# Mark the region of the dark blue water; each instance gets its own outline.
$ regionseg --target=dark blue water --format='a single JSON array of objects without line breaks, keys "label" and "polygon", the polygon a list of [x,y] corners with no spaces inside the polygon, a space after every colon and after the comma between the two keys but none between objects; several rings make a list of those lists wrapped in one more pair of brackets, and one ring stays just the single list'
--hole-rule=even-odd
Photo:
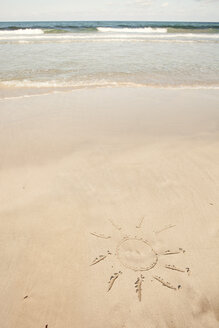
[{"label": "dark blue water", "polygon": [[205,22],[155,22],[151,21],[147,22],[143,21],[52,21],[46,21],[40,22],[0,22],[0,30],[5,30],[30,29],[50,29],[57,30],[59,29],[64,31],[73,32],[80,31],[97,30],[98,27],[102,27],[117,28],[117,29],[124,28],[145,28],[149,27],[154,28],[167,28],[169,32],[174,32],[176,33],[183,30],[188,31],[188,30],[193,31],[193,33],[202,31],[206,33],[219,33],[219,23]]}]

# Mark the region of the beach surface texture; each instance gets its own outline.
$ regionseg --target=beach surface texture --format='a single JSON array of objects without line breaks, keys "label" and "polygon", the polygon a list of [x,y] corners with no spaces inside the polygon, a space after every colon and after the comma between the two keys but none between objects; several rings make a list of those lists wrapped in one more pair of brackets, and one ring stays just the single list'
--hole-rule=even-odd
[{"label": "beach surface texture", "polygon": [[219,179],[219,90],[135,88],[125,87],[76,90],[69,92],[5,99],[0,102],[0,328],[7,328],[171,328],[215,328],[219,326],[219,301],[218,288],[219,266]]}]

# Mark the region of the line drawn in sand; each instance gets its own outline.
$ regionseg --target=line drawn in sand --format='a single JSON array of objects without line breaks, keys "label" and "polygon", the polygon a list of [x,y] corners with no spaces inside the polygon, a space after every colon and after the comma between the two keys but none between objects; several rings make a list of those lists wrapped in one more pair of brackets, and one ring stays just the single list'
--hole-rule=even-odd
[{"label": "line drawn in sand", "polygon": [[106,259],[108,255],[112,255],[111,254],[109,250],[106,255],[100,255],[94,259],[92,263],[89,265],[91,266],[95,265],[100,262]]},{"label": "line drawn in sand", "polygon": [[144,217],[142,217],[139,222],[136,226],[137,229],[140,229],[142,226],[144,219]]},{"label": "line drawn in sand", "polygon": [[181,248],[177,249],[179,250],[167,250],[159,255],[173,255],[182,253],[186,253],[184,252],[186,251]]},{"label": "line drawn in sand", "polygon": [[141,303],[142,289],[142,284],[144,280],[145,277],[141,274],[141,276],[137,278],[137,282],[136,280],[135,285],[136,293],[138,294],[138,298]]},{"label": "line drawn in sand", "polygon": [[106,236],[103,234],[99,234],[95,232],[90,232],[90,234],[98,238],[106,239],[110,239],[112,237],[110,236]]},{"label": "line drawn in sand", "polygon": [[174,270],[180,272],[185,272],[185,270],[181,269],[178,268],[173,265],[165,265],[165,267],[171,270]]},{"label": "line drawn in sand", "polygon": [[[115,257],[120,265],[125,269],[131,270],[141,275],[136,277],[135,287],[139,303],[142,299],[143,285],[145,278],[141,273],[153,270],[157,265],[159,270],[159,268],[171,270],[177,273],[190,273],[190,268],[179,268],[172,264],[162,264],[161,258],[165,258],[167,256],[171,256],[179,255],[185,253],[185,249],[181,248],[171,250],[167,250],[159,252],[154,249],[151,244],[145,239],[135,235],[133,236],[129,236],[124,234],[122,228],[116,224],[111,220],[109,220],[113,227],[120,232],[122,236],[119,242],[115,248],[115,253],[108,250],[106,255],[100,255],[94,259],[94,260],[89,266],[93,266],[100,263],[105,260],[111,255]],[[160,276],[154,274],[152,276],[153,280],[155,280],[165,287],[176,291],[181,288],[181,285],[175,286],[168,282]],[[119,271],[113,274],[112,275],[108,284],[108,293],[112,289],[115,283],[119,277],[123,272]],[[105,235],[101,234],[91,233],[92,236],[101,238],[105,239],[112,238],[111,236],[107,238]],[[143,217],[135,227],[140,231],[142,227],[142,224],[144,219]],[[175,226],[169,225],[155,233],[160,233]]]},{"label": "line drawn in sand", "polygon": [[119,275],[123,273],[120,271],[118,273],[114,273],[111,277],[109,283],[108,281],[109,286],[108,287],[108,291],[110,291],[114,284],[116,280],[119,276]]},{"label": "line drawn in sand", "polygon": [[175,225],[170,224],[166,226],[162,229],[154,232],[157,234],[158,234],[172,228],[176,226],[177,225]]},{"label": "line drawn in sand", "polygon": [[153,278],[160,282],[162,285],[166,287],[171,289],[176,290],[176,287],[172,286],[169,282],[165,282],[161,277],[155,276]]},{"label": "line drawn in sand", "polygon": [[113,227],[119,231],[123,230],[122,229],[121,227],[116,224],[115,223],[112,219],[109,219],[109,221],[113,226]]}]

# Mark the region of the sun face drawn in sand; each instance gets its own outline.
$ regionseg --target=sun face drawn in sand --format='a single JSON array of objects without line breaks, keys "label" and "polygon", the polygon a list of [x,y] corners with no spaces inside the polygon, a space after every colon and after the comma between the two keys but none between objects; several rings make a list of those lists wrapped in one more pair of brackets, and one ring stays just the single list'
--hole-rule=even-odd
[{"label": "sun face drawn in sand", "polygon": [[[122,228],[117,225],[111,220],[109,220],[115,229],[120,232],[122,236],[118,244],[117,244],[115,253],[109,251],[104,255],[100,255],[94,259],[90,266],[93,266],[100,263],[105,260],[111,255],[115,256],[122,267],[126,269],[131,270],[138,273],[137,279],[134,284],[138,299],[141,303],[142,297],[142,293],[143,285],[145,278],[144,274],[150,270],[152,273],[152,278],[164,286],[175,291],[181,288],[181,285],[175,286],[166,281],[158,275],[154,275],[152,270],[156,267],[161,257],[165,257],[180,254],[186,251],[181,248],[174,250],[166,250],[162,252],[157,252],[147,240],[138,236],[129,236],[124,234]],[[190,273],[190,268],[179,268],[174,265],[164,264],[163,268],[175,271],[179,273]],[[111,275],[108,285],[108,292],[112,289],[114,285],[119,278],[123,271],[119,271]],[[90,232],[93,237],[104,239],[108,239],[112,238],[110,235],[99,234],[95,232]],[[175,225],[167,225],[162,229],[158,231],[154,231],[155,236],[156,235],[168,229],[175,227]],[[143,217],[136,226],[136,229],[141,230],[144,219]]]}]

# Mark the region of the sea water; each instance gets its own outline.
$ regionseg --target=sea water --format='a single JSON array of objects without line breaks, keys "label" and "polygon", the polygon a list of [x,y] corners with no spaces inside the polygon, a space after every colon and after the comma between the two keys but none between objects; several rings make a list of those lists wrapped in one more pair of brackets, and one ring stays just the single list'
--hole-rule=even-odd
[{"label": "sea water", "polygon": [[49,88],[49,90],[56,90],[65,88],[72,89],[76,88],[109,86],[143,86],[173,88],[219,88],[219,23],[157,22],[127,22],[123,21],[112,22],[98,21],[60,22],[0,22],[0,88]]}]

